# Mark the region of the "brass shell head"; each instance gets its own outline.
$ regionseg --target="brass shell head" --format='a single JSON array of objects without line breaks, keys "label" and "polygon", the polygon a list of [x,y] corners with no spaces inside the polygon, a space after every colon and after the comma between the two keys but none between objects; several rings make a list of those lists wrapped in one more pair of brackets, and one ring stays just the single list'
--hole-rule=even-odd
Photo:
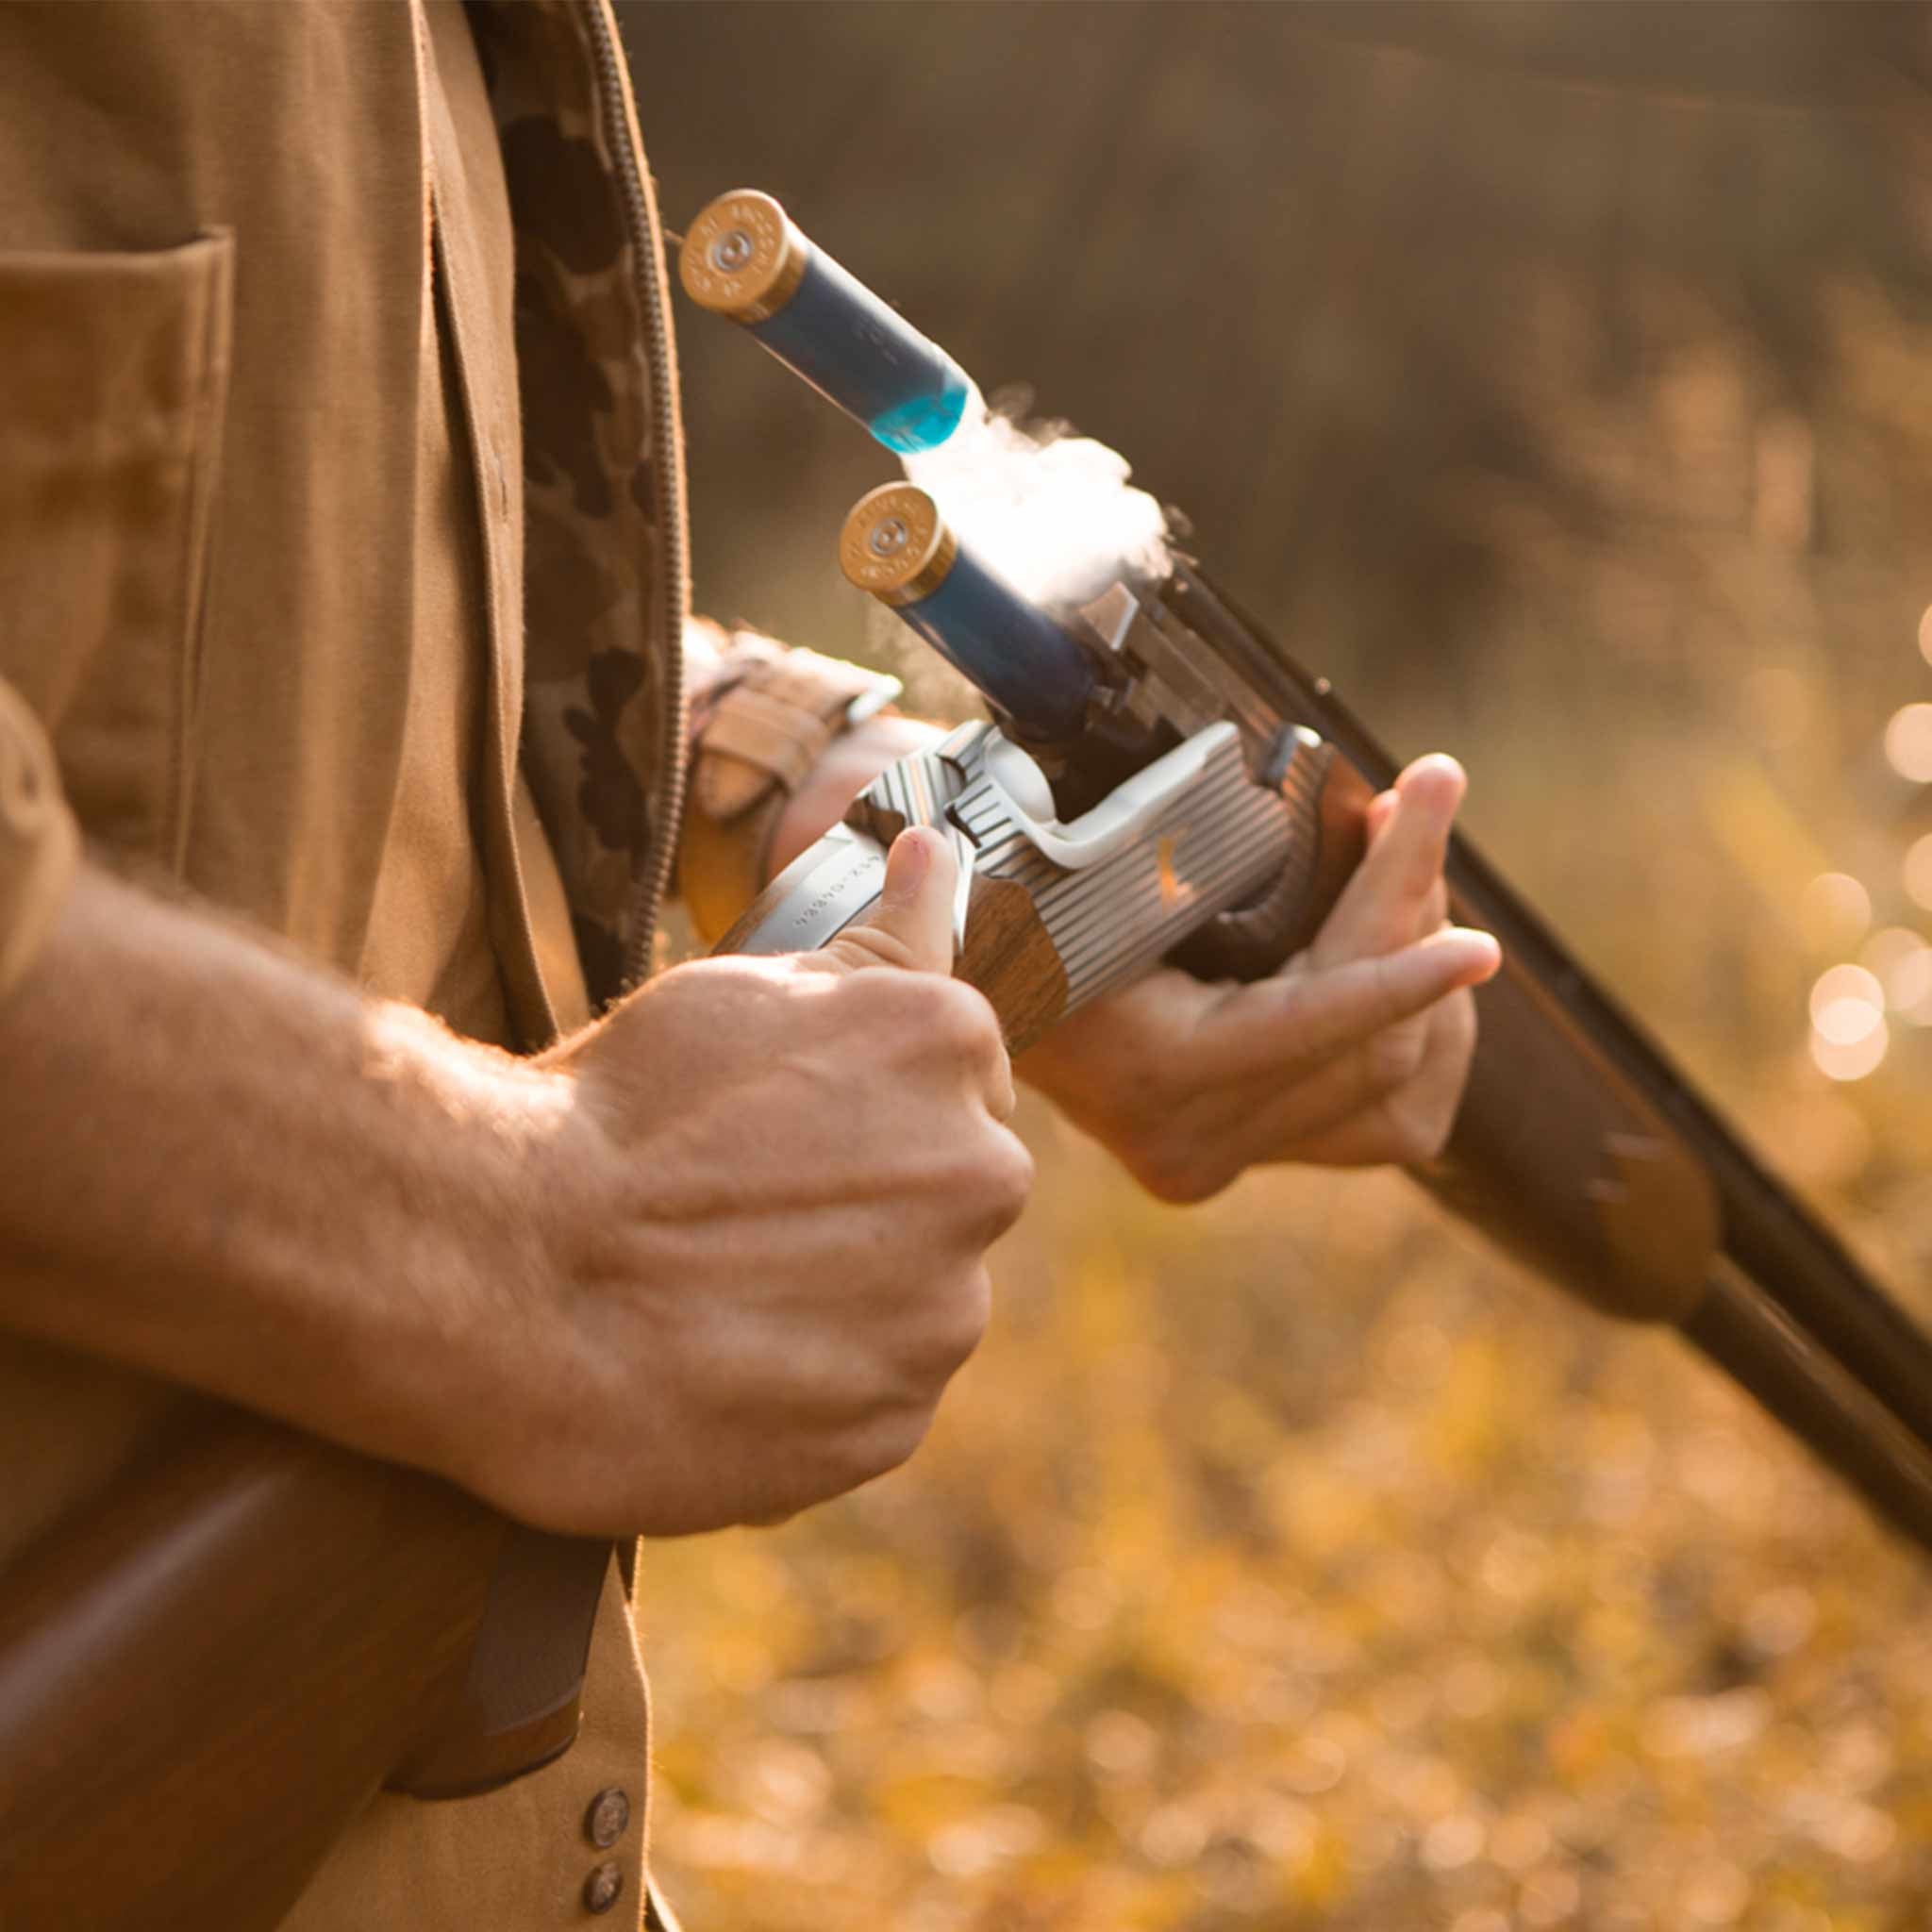
[{"label": "brass shell head", "polygon": [[697,305],[744,325],[764,321],[781,309],[796,291],[806,272],[811,246],[774,197],[756,191],[741,190],[724,194],[708,205],[691,224],[680,250],[679,270],[683,289]]},{"label": "brass shell head", "polygon": [[931,495],[914,484],[900,482],[882,486],[867,493],[849,512],[840,541],[840,564],[848,581],[891,607],[915,604],[942,586],[958,555],[958,541],[946,526]]}]

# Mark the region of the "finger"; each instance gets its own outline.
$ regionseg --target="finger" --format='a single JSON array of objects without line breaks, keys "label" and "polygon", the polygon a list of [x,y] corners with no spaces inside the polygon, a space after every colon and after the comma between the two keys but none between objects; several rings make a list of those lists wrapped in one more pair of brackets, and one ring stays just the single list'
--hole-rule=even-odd
[{"label": "finger", "polygon": [[1373,846],[1386,830],[1399,802],[1399,794],[1391,789],[1376,794],[1365,808],[1363,818],[1365,849]]},{"label": "finger", "polygon": [[1427,1029],[1417,1076],[1399,1091],[1288,1138],[1271,1158],[1308,1164],[1348,1167],[1397,1163],[1411,1165],[1435,1158],[1452,1127],[1459,1104],[1475,1039],[1475,1011],[1468,994],[1458,994],[1432,1008],[1422,1023]]},{"label": "finger", "polygon": [[1196,1068],[1203,1086],[1221,1080],[1247,1082],[1265,1070],[1316,1065],[1354,1048],[1374,1034],[1428,1008],[1446,994],[1491,978],[1501,963],[1500,948],[1491,934],[1450,926],[1397,950],[1331,967],[1269,979],[1228,991],[1204,1014],[1192,1043]]},{"label": "finger", "polygon": [[981,1089],[983,1102],[991,1118],[1003,1126],[1010,1123],[1017,1110],[1018,1100],[1016,1081],[1011,1059],[1002,1046],[987,1067]]},{"label": "finger", "polygon": [[1324,966],[1392,950],[1415,937],[1429,895],[1441,876],[1450,831],[1467,783],[1460,765],[1445,756],[1434,755],[1412,763],[1397,779],[1393,808],[1309,950],[1315,964]]},{"label": "finger", "polygon": [[1323,1159],[1332,1138],[1348,1128],[1352,1165],[1365,1159],[1407,1160],[1424,1158],[1453,1114],[1466,1074],[1474,1032],[1474,1008],[1467,991],[1458,991],[1397,1027],[1382,1030],[1357,1049],[1291,1082],[1252,1107],[1242,1129],[1250,1138],[1250,1160],[1314,1162]]},{"label": "finger", "polygon": [[1429,1017],[1424,1015],[1378,1032],[1354,1049],[1259,1096],[1245,1111],[1241,1128],[1248,1142],[1247,1158],[1252,1161],[1301,1158],[1300,1144],[1379,1106],[1408,1082],[1421,1077],[1427,1050]]},{"label": "finger", "polygon": [[947,841],[928,827],[915,826],[902,832],[891,846],[877,906],[863,921],[848,927],[814,956],[814,962],[848,972],[882,965],[950,975],[953,964],[952,907],[958,866]]},{"label": "finger", "polygon": [[1443,926],[1449,921],[1448,889],[1445,881],[1440,875],[1428,895],[1420,914],[1415,937],[1420,938]]},{"label": "finger", "polygon": [[1335,1168],[1358,1168],[1394,1165],[1416,1166],[1430,1157],[1411,1145],[1407,1132],[1384,1106],[1363,1108],[1346,1119],[1307,1138],[1278,1158],[1301,1165]]}]

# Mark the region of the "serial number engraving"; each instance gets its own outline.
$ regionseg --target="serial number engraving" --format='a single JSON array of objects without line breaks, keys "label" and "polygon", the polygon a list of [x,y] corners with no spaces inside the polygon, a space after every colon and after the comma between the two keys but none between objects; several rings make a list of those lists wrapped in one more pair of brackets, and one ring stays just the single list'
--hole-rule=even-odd
[{"label": "serial number engraving", "polygon": [[880,861],[875,858],[865,855],[850,865],[829,885],[797,912],[790,923],[791,931],[800,932],[815,925],[823,913],[836,906],[847,896],[848,891],[855,883],[880,870]]}]

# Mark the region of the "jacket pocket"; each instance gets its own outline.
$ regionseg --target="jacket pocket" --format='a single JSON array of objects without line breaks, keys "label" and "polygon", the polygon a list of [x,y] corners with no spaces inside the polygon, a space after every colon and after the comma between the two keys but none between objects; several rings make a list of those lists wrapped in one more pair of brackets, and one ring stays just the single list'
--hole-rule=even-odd
[{"label": "jacket pocket", "polygon": [[177,865],[184,837],[198,645],[220,437],[226,399],[232,317],[233,236],[218,231],[168,250],[139,253],[0,253],[0,669],[41,715],[53,740],[68,795],[88,833],[119,849]]}]

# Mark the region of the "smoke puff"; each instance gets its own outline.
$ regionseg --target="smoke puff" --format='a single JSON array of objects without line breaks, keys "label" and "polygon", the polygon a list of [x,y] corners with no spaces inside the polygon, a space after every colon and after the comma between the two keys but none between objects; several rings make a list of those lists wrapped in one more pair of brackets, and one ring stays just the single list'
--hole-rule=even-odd
[{"label": "smoke puff", "polygon": [[1172,569],[1162,508],[1151,494],[1129,485],[1130,466],[1121,455],[1093,440],[1050,430],[1035,437],[1003,415],[986,413],[974,397],[958,430],[940,448],[905,458],[907,476],[932,494],[958,541],[1026,597],[1064,618],[1123,578],[1141,588],[1163,579]]}]

